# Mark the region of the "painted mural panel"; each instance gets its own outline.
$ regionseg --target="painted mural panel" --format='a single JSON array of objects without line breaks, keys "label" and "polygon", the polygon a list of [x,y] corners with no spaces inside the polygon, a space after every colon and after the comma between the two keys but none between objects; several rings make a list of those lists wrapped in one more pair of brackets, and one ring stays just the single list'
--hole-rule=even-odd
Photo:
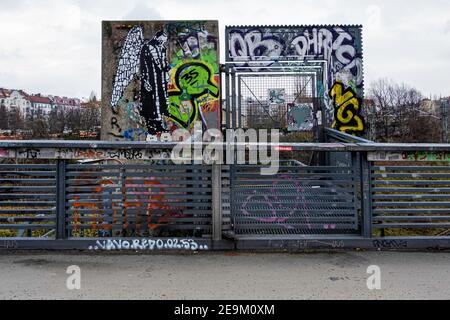
[{"label": "painted mural panel", "polygon": [[313,108],[312,104],[297,104],[291,103],[293,104],[288,104],[288,112],[287,116],[288,118],[287,123],[288,127],[288,131],[308,131],[312,130],[313,126]]},{"label": "painted mural panel", "polygon": [[[290,62],[316,61],[322,67],[322,77],[318,78],[316,85],[317,93],[325,102],[328,125],[347,133],[362,133],[364,129],[364,121],[361,114],[363,95],[362,35],[361,37],[362,26],[314,25],[312,26],[231,26],[226,28],[227,62],[231,62],[242,71],[251,71],[256,72],[273,70],[277,65],[281,68]],[[340,92],[346,93],[342,96],[337,96]],[[346,97],[350,101],[342,101]]]},{"label": "painted mural panel", "polygon": [[196,123],[201,123],[204,130],[220,127],[219,62],[218,21],[105,21],[103,23],[102,108],[102,139],[120,141],[152,141],[161,140],[161,133],[170,132],[178,128],[192,129]]}]

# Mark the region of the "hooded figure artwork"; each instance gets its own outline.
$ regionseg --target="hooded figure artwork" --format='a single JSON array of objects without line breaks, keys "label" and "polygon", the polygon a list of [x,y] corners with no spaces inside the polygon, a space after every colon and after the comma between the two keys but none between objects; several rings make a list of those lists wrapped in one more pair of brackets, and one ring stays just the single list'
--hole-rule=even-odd
[{"label": "hooded figure artwork", "polygon": [[124,94],[125,91],[135,77],[140,77],[140,104],[137,109],[140,117],[140,122],[144,124],[148,131],[148,133],[153,135],[166,129],[163,117],[168,115],[167,107],[168,97],[169,67],[167,59],[167,43],[168,37],[164,31],[158,31],[151,40],[144,40],[143,29],[137,25],[129,31],[120,55],[117,71],[114,82],[111,103],[112,109],[116,108]]},{"label": "hooded figure artwork", "polygon": [[167,90],[169,78],[169,67],[166,56],[167,45],[167,35],[160,30],[153,39],[145,42],[142,48],[140,56],[141,72],[141,106],[140,115],[145,119],[148,131],[152,134],[163,131],[165,128],[162,116],[167,116],[167,105],[168,97]]}]

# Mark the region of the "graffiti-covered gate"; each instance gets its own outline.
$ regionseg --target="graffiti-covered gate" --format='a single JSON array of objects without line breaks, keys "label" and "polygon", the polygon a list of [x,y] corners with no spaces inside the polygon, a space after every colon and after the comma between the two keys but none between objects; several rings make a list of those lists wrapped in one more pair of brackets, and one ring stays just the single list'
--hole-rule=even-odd
[{"label": "graffiti-covered gate", "polygon": [[258,166],[236,165],[232,175],[232,214],[236,236],[247,235],[306,235],[355,234],[359,232],[358,196],[356,170],[351,166],[346,167],[316,166],[302,166],[292,161],[281,165],[276,175],[262,177]]},{"label": "graffiti-covered gate", "polygon": [[[280,140],[287,142],[326,142],[324,131],[325,127],[334,127],[338,130],[349,133],[357,133],[363,130],[363,121],[359,115],[362,92],[362,56],[360,26],[291,26],[287,27],[261,26],[233,26],[226,28],[225,120],[226,128],[261,129],[280,129]],[[235,236],[250,235],[295,235],[356,234],[360,232],[360,216],[358,174],[358,162],[350,154],[326,155],[322,152],[293,152],[284,149],[280,156],[279,169],[276,175],[262,176],[258,165],[231,165],[231,207]],[[339,158],[349,160],[339,163],[332,160]]]},{"label": "graffiti-covered gate", "polygon": [[[361,26],[351,25],[322,26],[227,26],[225,34],[226,67],[228,74],[224,82],[227,86],[227,97],[226,122],[229,127],[266,126],[294,131],[303,130],[311,126],[309,119],[316,117],[319,125],[324,121],[323,125],[334,128],[342,132],[360,134],[364,131],[364,121],[361,113],[363,97],[363,74]],[[314,104],[312,98],[317,98],[319,102]],[[316,115],[319,108],[322,114]],[[308,106],[315,112],[310,113]]]}]

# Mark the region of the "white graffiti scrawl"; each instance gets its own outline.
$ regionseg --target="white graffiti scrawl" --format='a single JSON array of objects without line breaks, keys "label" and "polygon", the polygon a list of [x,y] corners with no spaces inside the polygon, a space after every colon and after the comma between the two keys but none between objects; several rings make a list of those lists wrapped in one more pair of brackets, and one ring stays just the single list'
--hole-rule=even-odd
[{"label": "white graffiti scrawl", "polygon": [[228,31],[229,41],[229,58],[237,65],[242,66],[246,66],[253,71],[257,71],[274,63],[274,61],[286,59],[289,60],[315,60],[322,59],[327,61],[333,73],[339,72],[346,69],[354,74],[356,85],[362,84],[362,63],[357,41],[348,31],[341,27],[319,28],[304,28],[295,28],[274,30],[273,28],[249,29],[232,29]]},{"label": "white graffiti scrawl", "polygon": [[[335,123],[334,114],[336,107],[330,96],[330,91],[336,83],[341,83],[354,92],[357,98],[363,101],[363,71],[361,26],[354,25],[348,26],[322,26],[244,26],[226,27],[226,33],[228,50],[227,55],[227,62],[232,64],[242,72],[253,72],[284,71],[287,66],[293,67],[307,65],[314,66],[316,74],[317,97],[322,98],[324,102],[326,118],[328,125]],[[355,130],[350,130],[348,126],[341,125],[339,128],[348,133],[360,133],[364,131],[364,126]]]},{"label": "white graffiti scrawl", "polygon": [[[230,33],[230,54],[234,62],[245,61],[258,61],[256,62],[247,64],[248,67],[255,71],[265,66],[269,66],[272,62],[263,62],[280,56],[281,56],[285,46],[277,39],[272,36],[265,36],[258,30],[251,30],[245,33],[238,31]],[[247,62],[243,62],[244,66]]]},{"label": "white graffiti scrawl", "polygon": [[107,251],[124,250],[147,250],[151,251],[156,250],[185,250],[194,251],[207,250],[209,249],[208,245],[199,243],[192,239],[180,239],[176,238],[160,239],[154,239],[138,238],[136,239],[127,240],[119,239],[115,239],[97,240],[95,244],[88,247],[89,250],[103,250]]}]

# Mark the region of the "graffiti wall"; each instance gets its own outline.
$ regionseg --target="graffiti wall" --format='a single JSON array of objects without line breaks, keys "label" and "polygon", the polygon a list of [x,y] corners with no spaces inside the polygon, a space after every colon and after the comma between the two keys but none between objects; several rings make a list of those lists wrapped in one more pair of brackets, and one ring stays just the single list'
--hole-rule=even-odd
[{"label": "graffiti wall", "polygon": [[243,72],[275,71],[277,66],[281,71],[285,65],[292,66],[307,61],[317,62],[317,67],[321,69],[321,74],[317,78],[315,86],[317,95],[324,100],[328,125],[348,133],[362,133],[364,129],[364,122],[361,114],[363,97],[363,75],[361,26],[328,26],[234,26],[226,28],[226,60]]},{"label": "graffiti wall", "polygon": [[178,128],[192,129],[196,123],[201,123],[204,130],[211,128],[219,128],[220,122],[218,21],[104,21],[103,25],[102,106],[102,139],[118,141],[160,141],[161,133],[170,132]]}]

